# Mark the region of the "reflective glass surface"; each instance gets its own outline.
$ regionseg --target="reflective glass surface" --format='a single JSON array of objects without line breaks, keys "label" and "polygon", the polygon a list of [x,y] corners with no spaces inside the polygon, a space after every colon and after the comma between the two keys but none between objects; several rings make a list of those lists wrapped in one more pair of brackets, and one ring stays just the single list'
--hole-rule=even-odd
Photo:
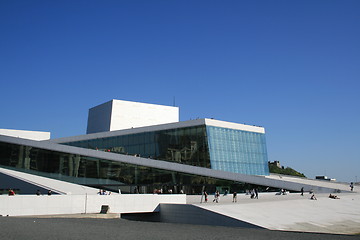
[{"label": "reflective glass surface", "polygon": [[209,126],[207,126],[207,131],[211,163],[211,168],[213,169],[245,174],[256,175],[269,175],[268,163],[265,134],[245,131]]},{"label": "reflective glass surface", "polygon": [[142,157],[173,162],[202,167],[210,168],[210,160],[207,142],[205,126],[194,126],[196,127],[191,127],[142,133],[94,139],[84,141],[65,143],[69,145],[86,148],[95,149],[123,154],[138,155]]},{"label": "reflective glass surface", "polygon": [[141,193],[146,193],[153,192],[154,189],[170,189],[176,193],[182,190],[186,193],[200,193],[202,186],[213,186],[211,187],[226,185],[230,186],[231,182],[204,176],[200,176],[153,168],[126,163],[122,163],[95,158],[74,154],[53,151],[21,145],[12,144],[4,142],[0,142],[0,166],[7,168],[56,179],[91,186],[117,190],[128,185],[127,192],[131,192],[133,188],[141,189]]},{"label": "reflective glass surface", "polygon": [[151,132],[94,139],[84,141],[65,143],[69,145],[86,148],[95,149],[123,154],[138,155],[142,157],[191,165],[238,173],[254,175],[269,175],[268,163],[265,134],[204,125],[199,126]]}]

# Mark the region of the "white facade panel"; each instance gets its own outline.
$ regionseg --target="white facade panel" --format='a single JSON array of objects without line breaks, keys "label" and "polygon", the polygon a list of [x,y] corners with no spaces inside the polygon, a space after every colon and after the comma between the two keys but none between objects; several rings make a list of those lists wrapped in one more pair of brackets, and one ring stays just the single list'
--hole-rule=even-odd
[{"label": "white facade panel", "polygon": [[159,105],[143,103],[117,100],[113,100],[112,114],[111,119],[110,131],[126,129],[142,127],[175,122],[179,122],[179,108],[175,107]]},{"label": "white facade panel", "polygon": [[228,128],[233,129],[245,131],[261,133],[265,133],[265,129],[263,127],[250,125],[235,123],[217,120],[211,119],[205,119],[206,125],[218,127]]},{"label": "white facade panel", "polygon": [[0,215],[5,216],[28,216],[69,214],[98,213],[100,212],[102,205],[109,205],[109,213],[136,213],[153,212],[158,211],[158,207],[160,203],[179,204],[186,204],[186,194],[175,194],[169,195],[165,194],[161,195],[155,194],[116,194],[114,193],[110,195],[89,195],[81,193],[78,195],[44,195],[40,196],[30,195],[0,196]]},{"label": "white facade panel", "polygon": [[93,133],[128,129],[163,124],[178,122],[179,120],[179,108],[176,107],[135,102],[119,100],[113,100],[90,109],[89,112],[87,132],[88,134]]},{"label": "white facade panel", "polygon": [[0,135],[22,138],[27,139],[40,141],[45,140],[49,140],[50,138],[50,132],[33,131],[21,130],[4,129],[0,129]]}]

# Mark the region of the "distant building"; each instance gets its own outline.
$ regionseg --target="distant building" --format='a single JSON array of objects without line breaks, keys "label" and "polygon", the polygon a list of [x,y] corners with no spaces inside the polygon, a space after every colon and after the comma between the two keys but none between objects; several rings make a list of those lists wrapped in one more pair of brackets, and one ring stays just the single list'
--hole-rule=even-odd
[{"label": "distant building", "polygon": [[328,176],[316,176],[315,179],[319,180],[332,181],[336,181],[336,179],[327,177]]},{"label": "distant building", "polygon": [[282,168],[281,163],[280,165],[280,161],[276,161],[270,162],[269,160],[269,165],[276,166],[274,167]]}]

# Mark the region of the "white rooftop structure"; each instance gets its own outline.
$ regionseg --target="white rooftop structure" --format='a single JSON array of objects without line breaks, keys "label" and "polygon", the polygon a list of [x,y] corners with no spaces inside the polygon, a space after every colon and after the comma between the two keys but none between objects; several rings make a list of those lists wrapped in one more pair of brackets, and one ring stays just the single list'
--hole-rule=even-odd
[{"label": "white rooftop structure", "polygon": [[5,129],[0,129],[0,135],[22,138],[27,139],[40,141],[45,140],[49,140],[50,138],[50,132],[34,131],[21,130]]},{"label": "white rooftop structure", "polygon": [[113,100],[94,107],[89,110],[87,130],[87,133],[93,133],[110,131],[128,129],[148,126],[168,123],[179,122],[179,108],[177,107],[168,106],[144,103],[120,100]]}]

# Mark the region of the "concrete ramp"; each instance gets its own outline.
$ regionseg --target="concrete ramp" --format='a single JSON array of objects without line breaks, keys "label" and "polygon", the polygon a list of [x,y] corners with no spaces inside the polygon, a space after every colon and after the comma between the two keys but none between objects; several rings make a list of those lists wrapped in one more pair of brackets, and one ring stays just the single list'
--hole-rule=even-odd
[{"label": "concrete ramp", "polygon": [[272,230],[330,233],[341,234],[353,234],[360,233],[360,194],[337,194],[341,199],[330,199],[328,194],[323,194],[317,195],[317,200],[310,200],[309,194],[302,196],[299,194],[291,194],[284,196],[268,195],[262,194],[259,199],[250,199],[246,196],[239,196],[236,204],[230,201],[231,196],[223,197],[218,204],[209,203],[195,204],[196,206],[234,219],[264,228]]}]

